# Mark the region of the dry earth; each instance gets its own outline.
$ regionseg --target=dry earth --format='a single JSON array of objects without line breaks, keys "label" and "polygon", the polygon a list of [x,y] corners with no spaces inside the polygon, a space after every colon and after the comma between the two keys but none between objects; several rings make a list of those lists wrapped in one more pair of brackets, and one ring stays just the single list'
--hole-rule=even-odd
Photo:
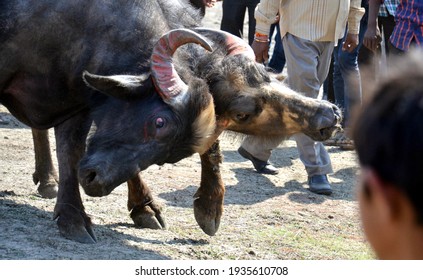
[{"label": "dry earth", "polygon": [[[30,129],[14,119],[4,107],[0,106],[0,117],[6,121],[0,125],[0,259],[223,259],[368,259],[373,257],[364,238],[360,225],[355,192],[357,165],[355,153],[351,151],[342,151],[337,148],[328,147],[335,172],[329,176],[335,192],[330,196],[315,195],[307,190],[306,175],[293,140],[289,140],[276,149],[272,157],[273,164],[280,169],[280,174],[276,176],[257,174],[249,163],[236,152],[240,140],[226,134],[221,137],[221,145],[224,156],[222,175],[226,186],[225,209],[220,228],[216,236],[210,237],[204,234],[195,222],[192,207],[192,198],[200,182],[200,162],[198,154],[177,163],[151,167],[142,173],[152,189],[155,196],[165,207],[165,214],[169,228],[165,230],[154,230],[135,228],[126,209],[127,185],[118,186],[108,197],[94,198],[83,195],[83,202],[87,212],[92,218],[98,242],[94,245],[80,244],[66,239],[61,236],[55,223],[52,219],[55,200],[43,199],[37,193],[32,181],[32,173],[34,169],[34,154]],[[204,25],[218,28],[221,12],[219,2],[216,7],[208,9]],[[51,140],[54,146],[54,140],[51,133]]]}]

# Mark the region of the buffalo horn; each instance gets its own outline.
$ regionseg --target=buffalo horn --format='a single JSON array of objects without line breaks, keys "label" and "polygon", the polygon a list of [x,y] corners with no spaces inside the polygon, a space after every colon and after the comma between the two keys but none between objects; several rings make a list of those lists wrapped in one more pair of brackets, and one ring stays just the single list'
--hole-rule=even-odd
[{"label": "buffalo horn", "polygon": [[181,79],[177,73],[172,62],[172,56],[178,47],[188,43],[197,43],[209,51],[213,51],[211,47],[208,43],[205,38],[193,31],[186,29],[176,29],[168,32],[160,38],[154,47],[151,58],[151,70],[154,83],[157,90],[160,95],[166,103],[174,103],[182,99],[184,94],[180,94],[187,92],[188,87]]},{"label": "buffalo horn", "polygon": [[198,33],[203,35],[207,37],[221,45],[225,46],[227,49],[227,55],[233,55],[242,54],[246,56],[255,61],[256,58],[253,50],[248,43],[241,38],[234,35],[230,33],[224,31],[211,29],[207,28],[195,28],[194,30]]}]

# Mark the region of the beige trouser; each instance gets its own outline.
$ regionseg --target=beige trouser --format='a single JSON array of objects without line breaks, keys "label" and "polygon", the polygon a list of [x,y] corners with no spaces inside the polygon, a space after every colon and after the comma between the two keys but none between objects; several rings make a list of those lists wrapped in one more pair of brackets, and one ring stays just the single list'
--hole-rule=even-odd
[{"label": "beige trouser", "polygon": [[[282,40],[286,58],[287,72],[287,84],[293,89],[310,97],[317,98],[319,93],[320,88],[328,74],[334,43],[332,42],[314,42],[302,39],[288,33]],[[296,140],[299,156],[305,167],[306,171],[309,176],[332,173],[333,171],[329,155],[321,142],[316,142],[304,134],[296,134],[293,138]],[[272,150],[278,146],[284,139],[267,139],[265,140],[261,137],[249,136],[244,139],[241,145],[244,149],[257,158],[261,160],[266,161],[270,158]]]}]

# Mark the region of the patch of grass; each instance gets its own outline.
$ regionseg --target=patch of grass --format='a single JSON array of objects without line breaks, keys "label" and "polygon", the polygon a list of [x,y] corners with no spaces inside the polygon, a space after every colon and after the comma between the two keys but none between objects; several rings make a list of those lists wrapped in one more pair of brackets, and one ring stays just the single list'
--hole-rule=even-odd
[{"label": "patch of grass", "polygon": [[256,236],[256,240],[266,240],[267,251],[270,251],[284,259],[339,259],[358,260],[373,259],[374,257],[365,242],[359,238],[340,232],[315,231],[312,227],[299,225],[294,223],[283,226],[263,226],[251,233]]}]

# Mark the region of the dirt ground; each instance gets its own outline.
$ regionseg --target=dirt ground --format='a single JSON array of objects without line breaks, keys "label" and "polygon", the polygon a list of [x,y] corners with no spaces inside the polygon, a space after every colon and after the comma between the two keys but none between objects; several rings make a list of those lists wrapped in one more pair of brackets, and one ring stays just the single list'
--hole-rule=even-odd
[{"label": "dirt ground", "polygon": [[[271,160],[280,171],[277,176],[257,174],[251,164],[236,153],[240,140],[230,135],[222,135],[221,142],[224,159],[221,170],[226,189],[225,210],[217,236],[210,237],[203,233],[195,221],[192,208],[194,194],[200,182],[200,162],[198,154],[177,163],[151,167],[143,172],[144,179],[150,185],[157,200],[164,205],[166,218],[169,228],[165,230],[154,230],[135,228],[126,209],[127,185],[118,186],[108,197],[94,198],[81,194],[86,211],[92,218],[98,242],[93,245],[80,244],[63,238],[52,218],[55,199],[44,199],[39,196],[32,181],[32,174],[34,170],[34,154],[30,129],[14,119],[4,107],[0,106],[0,118],[4,120],[0,125],[0,259],[179,259],[369,259],[373,257],[364,238],[360,224],[355,194],[356,176],[358,169],[355,152],[343,151],[334,147],[328,147],[335,172],[329,176],[335,192],[330,196],[317,195],[308,191],[306,183],[307,177],[303,166],[299,159],[294,140],[288,140],[275,150]],[[220,20],[220,4],[214,8],[207,10],[206,26],[216,27]],[[55,140],[50,133],[53,146]]]}]

